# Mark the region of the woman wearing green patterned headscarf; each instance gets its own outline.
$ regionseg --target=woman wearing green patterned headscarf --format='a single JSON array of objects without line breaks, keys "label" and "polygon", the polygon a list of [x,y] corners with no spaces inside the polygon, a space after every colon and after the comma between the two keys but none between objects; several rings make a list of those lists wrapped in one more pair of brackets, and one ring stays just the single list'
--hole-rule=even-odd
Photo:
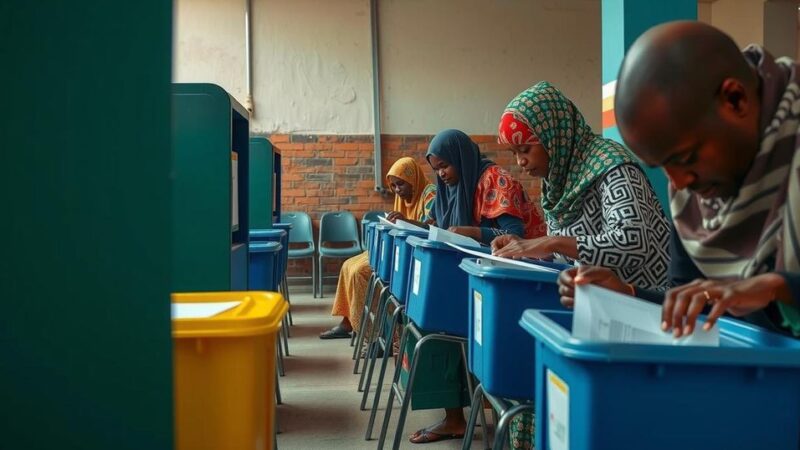
[{"label": "woman wearing green patterned headscarf", "polygon": [[[518,165],[528,174],[542,179],[541,202],[548,228],[548,236],[527,240],[511,237],[499,237],[492,242],[493,251],[497,256],[545,258],[555,255],[584,264],[604,266],[611,269],[632,287],[664,290],[667,282],[669,227],[660,204],[646,176],[625,147],[593,132],[575,105],[562,93],[548,82],[541,82],[521,93],[508,104],[500,120],[498,142],[505,144],[515,154]],[[533,432],[532,414],[514,418],[510,428],[511,448],[532,448]]]}]

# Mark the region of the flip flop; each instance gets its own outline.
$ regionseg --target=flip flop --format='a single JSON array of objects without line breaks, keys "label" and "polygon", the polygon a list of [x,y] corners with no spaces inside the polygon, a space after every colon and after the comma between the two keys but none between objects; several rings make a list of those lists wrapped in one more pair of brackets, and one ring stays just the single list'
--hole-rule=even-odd
[{"label": "flip flop", "polygon": [[337,325],[332,328],[321,333],[319,336],[320,339],[342,339],[351,337],[351,332],[347,331],[341,325]]},{"label": "flip flop", "polygon": [[443,434],[437,433],[428,429],[420,429],[409,438],[409,442],[416,444],[423,444],[447,440],[458,439],[463,439],[464,433],[456,434],[458,433],[447,433]]}]

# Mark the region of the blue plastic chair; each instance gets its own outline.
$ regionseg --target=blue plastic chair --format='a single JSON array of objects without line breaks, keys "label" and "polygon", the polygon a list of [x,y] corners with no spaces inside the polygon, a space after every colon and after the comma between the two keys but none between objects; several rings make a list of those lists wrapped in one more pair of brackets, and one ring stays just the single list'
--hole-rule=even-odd
[{"label": "blue plastic chair", "polygon": [[[336,212],[329,212],[322,215],[320,222],[320,231],[318,243],[319,273],[318,272],[319,292],[321,298],[323,295],[323,282],[325,278],[323,262],[323,258],[349,258],[357,255],[362,252],[357,224],[355,218],[351,212],[347,211],[340,211]],[[350,245],[346,247],[331,247],[324,245],[327,243],[349,243]]]},{"label": "blue plastic chair", "polygon": [[364,214],[361,221],[361,243],[362,249],[367,250],[367,244],[366,239],[367,235],[366,230],[366,225],[370,222],[379,222],[378,216],[385,214],[385,211],[373,210],[374,211],[369,211]]},{"label": "blue plastic chair", "polygon": [[313,236],[312,222],[310,216],[303,212],[281,212],[281,223],[288,223],[292,225],[289,241],[290,244],[305,244],[304,248],[289,248],[288,253],[288,259],[290,260],[310,258],[312,263],[312,272],[311,277],[290,277],[294,279],[306,279],[310,278],[312,281],[312,291],[315,298],[317,293],[316,288],[317,271],[315,255],[316,248]]}]

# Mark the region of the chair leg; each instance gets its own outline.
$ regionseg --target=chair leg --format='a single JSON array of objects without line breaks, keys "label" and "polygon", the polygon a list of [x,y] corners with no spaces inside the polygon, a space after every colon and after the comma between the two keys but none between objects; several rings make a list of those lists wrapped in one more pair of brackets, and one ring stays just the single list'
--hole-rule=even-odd
[{"label": "chair leg", "polygon": [[[364,303],[364,307],[362,310],[362,318],[355,342],[355,347],[353,353],[353,358],[355,361],[353,373],[358,374],[359,365],[361,358],[361,349],[364,344],[365,334],[367,330],[367,322],[369,321],[370,313],[374,299],[375,290],[378,282],[376,274],[373,272],[371,275],[369,280]],[[359,385],[359,391],[361,391],[360,384]]]},{"label": "chair leg", "polygon": [[[373,326],[375,330],[370,336],[370,340],[368,346],[368,361],[365,361],[365,365],[364,369],[367,373],[366,380],[363,386],[363,391],[362,400],[360,406],[360,410],[366,410],[366,404],[368,397],[374,370],[376,364],[379,345],[382,334],[385,321],[386,312],[390,297],[387,285],[380,293],[378,311]],[[384,356],[388,353],[388,349],[384,349]]]},{"label": "chair leg", "polygon": [[[409,406],[410,406],[414,383],[419,362],[421,348],[425,341],[421,338],[415,346],[414,352],[409,370],[409,375],[406,390],[401,400],[397,425],[392,448],[394,450],[399,450],[401,442],[403,438],[403,432]],[[402,363],[398,366],[402,368]]]},{"label": "chair leg", "polygon": [[392,318],[391,325],[388,330],[388,335],[384,336],[386,338],[384,352],[381,367],[375,389],[372,408],[366,431],[365,440],[370,440],[378,408],[388,362],[392,348],[395,327],[397,326],[399,317],[403,315],[404,306],[398,306],[392,314]]},{"label": "chair leg", "polygon": [[286,274],[284,273],[281,280],[279,284],[279,290],[281,294],[285,299],[289,305],[289,309],[287,314],[289,323],[290,326],[294,326],[293,321],[291,303],[289,294],[288,290],[287,279]]},{"label": "chair leg", "polygon": [[289,351],[288,342],[288,319],[284,316],[283,320],[282,321],[281,328],[284,345],[285,351],[285,355],[288,356],[290,355]]},{"label": "chair leg", "polygon": [[276,339],[276,343],[278,352],[278,358],[277,362],[278,366],[278,372],[280,376],[285,376],[284,364],[283,357],[283,349],[281,344],[280,339]]},{"label": "chair leg", "polygon": [[[462,443],[462,450],[470,450],[474,434],[474,430],[478,417],[479,409],[483,409],[483,390],[482,385],[479,384],[475,389],[472,399],[472,405],[470,409],[470,413],[465,432]],[[485,437],[486,431],[487,431],[484,424],[483,433]],[[487,442],[485,438],[483,442]]]},{"label": "chair leg", "polygon": [[323,289],[324,271],[323,256],[321,255],[319,256],[318,271],[318,278],[317,276],[319,289],[318,288],[319,298],[323,298],[324,297],[323,293]]},{"label": "chair leg", "polygon": [[312,287],[313,297],[317,299],[317,267],[316,258],[312,255],[311,259],[312,263]]},{"label": "chair leg", "polygon": [[[397,391],[402,369],[402,364],[396,364],[392,385],[390,389],[384,416],[384,419],[382,424],[377,449],[382,450],[383,449],[388,429],[394,401]],[[402,358],[402,353],[409,335],[409,326],[405,326],[400,341],[400,358]],[[405,398],[410,391],[406,390]]]},{"label": "chair leg", "polygon": [[513,407],[502,414],[496,426],[495,433],[495,437],[493,445],[493,450],[503,450],[508,439],[507,434],[507,428],[512,418],[525,411],[533,411],[533,405],[521,404]]},{"label": "chair leg", "polygon": [[275,377],[275,387],[276,401],[278,405],[282,405],[282,398],[280,389],[279,378],[277,371],[276,370]]}]

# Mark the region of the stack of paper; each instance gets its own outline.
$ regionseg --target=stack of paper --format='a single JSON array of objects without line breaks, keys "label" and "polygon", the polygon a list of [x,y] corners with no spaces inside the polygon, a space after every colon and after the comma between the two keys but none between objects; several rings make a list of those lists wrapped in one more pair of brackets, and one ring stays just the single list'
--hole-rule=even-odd
[{"label": "stack of paper", "polygon": [[543,272],[558,273],[559,270],[549,267],[543,266],[528,262],[495,256],[485,252],[460,246],[452,243],[448,243],[446,244],[462,252],[478,257],[477,264],[496,267],[530,270]]},{"label": "stack of paper", "polygon": [[434,241],[459,245],[459,246],[466,247],[480,248],[481,244],[477,241],[469,237],[454,233],[432,225],[430,225],[428,239]]},{"label": "stack of paper", "polygon": [[239,305],[242,301],[228,301],[226,302],[215,302],[193,303],[172,303],[171,308],[171,313],[172,319],[206,318],[214,316]]},{"label": "stack of paper", "polygon": [[428,232],[428,230],[424,228],[418,226],[402,220],[396,220],[395,224],[398,229],[409,230],[409,231]]},{"label": "stack of paper", "polygon": [[661,330],[661,305],[655,304],[593,285],[580,285],[575,288],[575,303],[572,334],[575,338],[584,340],[626,343],[704,346],[719,346],[719,330],[716,326],[709,331],[701,329],[705,321],[698,319],[693,334],[675,339],[672,334]]}]

